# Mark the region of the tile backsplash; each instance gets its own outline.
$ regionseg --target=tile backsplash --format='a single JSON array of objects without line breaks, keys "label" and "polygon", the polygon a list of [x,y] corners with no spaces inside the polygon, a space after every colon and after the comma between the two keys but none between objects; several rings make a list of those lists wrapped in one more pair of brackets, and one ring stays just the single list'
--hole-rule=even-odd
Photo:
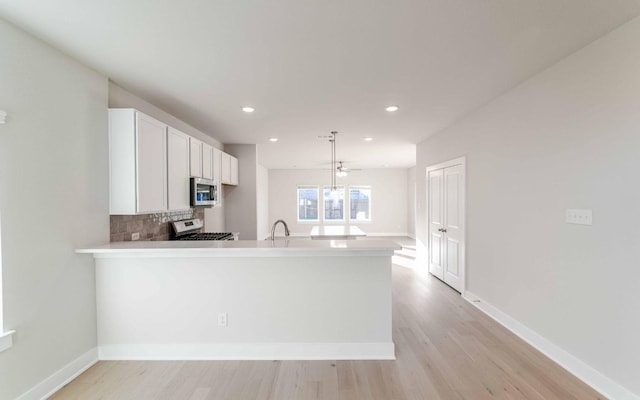
[{"label": "tile backsplash", "polygon": [[110,215],[110,242],[131,241],[133,233],[140,233],[140,241],[155,241],[168,240],[172,232],[171,222],[184,219],[193,218],[199,218],[204,221],[204,209],[200,208],[190,210],[160,213],[137,215]]}]

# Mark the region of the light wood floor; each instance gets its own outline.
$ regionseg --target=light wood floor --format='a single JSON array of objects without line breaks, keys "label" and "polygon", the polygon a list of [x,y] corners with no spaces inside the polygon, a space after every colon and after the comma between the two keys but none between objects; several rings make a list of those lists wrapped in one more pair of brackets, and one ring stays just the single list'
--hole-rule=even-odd
[{"label": "light wood floor", "polygon": [[101,361],[58,392],[52,399],[183,399],[190,400],[213,399],[278,399],[379,399],[383,400],[418,399],[535,399],[539,400],[562,399],[599,399],[603,397],[467,303],[455,292],[433,277],[419,276],[409,269],[393,266],[393,337],[396,347],[397,361],[125,361]]}]

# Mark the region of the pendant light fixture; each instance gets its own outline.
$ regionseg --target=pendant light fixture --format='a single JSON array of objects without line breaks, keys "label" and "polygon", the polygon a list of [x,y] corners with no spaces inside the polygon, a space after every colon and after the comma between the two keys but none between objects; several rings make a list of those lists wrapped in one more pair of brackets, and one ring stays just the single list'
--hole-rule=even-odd
[{"label": "pendant light fixture", "polygon": [[336,151],[336,136],[338,132],[336,131],[332,131],[331,134],[331,140],[330,138],[331,146],[331,190],[334,194],[337,190],[336,183],[336,178],[335,174],[336,168],[336,159],[335,155]]}]

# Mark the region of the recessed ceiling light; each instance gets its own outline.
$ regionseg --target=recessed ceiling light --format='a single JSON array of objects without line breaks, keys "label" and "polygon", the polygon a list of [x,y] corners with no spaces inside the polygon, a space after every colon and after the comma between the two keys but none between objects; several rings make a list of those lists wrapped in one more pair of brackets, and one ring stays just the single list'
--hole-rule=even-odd
[{"label": "recessed ceiling light", "polygon": [[251,113],[255,111],[256,110],[252,107],[246,106],[242,108],[242,112],[243,111],[246,113]]},{"label": "recessed ceiling light", "polygon": [[396,105],[392,105],[388,106],[384,109],[388,112],[394,112],[398,110],[400,108]]},{"label": "recessed ceiling light", "polygon": [[362,139],[365,139],[363,140],[368,142],[373,141],[373,138],[371,137],[366,137]]},{"label": "recessed ceiling light", "polygon": [[275,137],[272,137],[268,139],[270,140],[268,141],[273,142],[277,142],[279,139]]}]

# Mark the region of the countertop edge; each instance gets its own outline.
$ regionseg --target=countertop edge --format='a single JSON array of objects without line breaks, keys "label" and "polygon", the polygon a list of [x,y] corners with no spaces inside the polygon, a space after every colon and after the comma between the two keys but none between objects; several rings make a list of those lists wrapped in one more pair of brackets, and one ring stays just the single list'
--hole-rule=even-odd
[{"label": "countertop edge", "polygon": [[293,241],[237,241],[208,243],[198,242],[125,242],[113,243],[92,247],[77,249],[76,254],[93,254],[95,258],[138,257],[283,257],[306,256],[392,256],[395,250],[400,250],[401,246],[390,240],[369,240],[365,241],[349,240],[306,241],[297,240]]}]

